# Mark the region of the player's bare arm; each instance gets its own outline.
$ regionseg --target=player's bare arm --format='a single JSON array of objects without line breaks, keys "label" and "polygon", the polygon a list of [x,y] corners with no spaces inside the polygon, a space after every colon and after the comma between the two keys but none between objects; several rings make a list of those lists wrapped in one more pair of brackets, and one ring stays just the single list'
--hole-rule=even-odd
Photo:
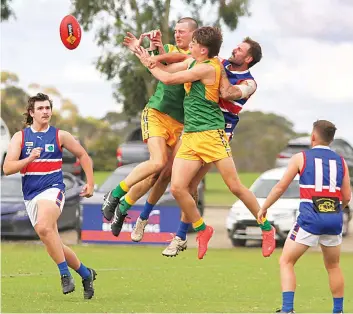
[{"label": "player's bare arm", "polygon": [[167,53],[159,55],[153,56],[150,58],[158,62],[164,62],[168,64],[180,62],[182,62],[188,59],[193,58],[189,55],[181,53],[171,52],[172,53]]},{"label": "player's bare arm", "polygon": [[87,183],[84,187],[82,191],[81,196],[88,197],[92,197],[94,189],[93,168],[92,161],[85,149],[81,146],[79,142],[68,132],[59,129],[59,141],[61,146],[65,148],[73,154],[78,158],[86,175]]},{"label": "player's bare arm", "polygon": [[298,153],[291,158],[288,165],[287,169],[280,181],[273,187],[261,209],[258,214],[258,219],[260,223],[265,216],[266,218],[267,209],[273,205],[282,195],[286,190],[303,166],[304,162],[303,155],[302,153]]},{"label": "player's bare arm", "polygon": [[348,207],[347,206],[351,199],[352,193],[351,189],[350,180],[349,170],[347,165],[345,161],[344,162],[345,174],[343,180],[341,188],[342,202],[342,208]]},{"label": "player's bare arm", "polygon": [[227,100],[235,100],[249,97],[252,94],[256,91],[256,85],[255,81],[251,80],[246,80],[242,82],[238,85],[232,85],[229,81],[227,77],[227,75],[223,66],[221,68],[220,95],[221,97]]},{"label": "player's bare arm", "polygon": [[[186,69],[178,72],[173,73],[169,73],[157,67],[150,70],[153,75],[159,80],[165,84],[168,85],[182,84],[196,81],[201,80],[205,84],[212,84],[215,79],[215,69],[211,65],[205,64],[200,64],[190,69]],[[166,68],[171,67],[178,64],[173,64],[165,66]],[[187,66],[186,59],[183,63]]]},{"label": "player's bare arm", "polygon": [[20,131],[15,133],[10,142],[7,153],[4,163],[3,168],[5,175],[9,175],[14,174],[18,172],[34,160],[39,157],[41,152],[42,148],[38,147],[33,149],[27,158],[19,160],[21,152],[22,140],[22,132]]},{"label": "player's bare arm", "polygon": [[190,59],[185,60],[182,62],[173,63],[166,65],[164,65],[154,60],[154,57],[151,57],[146,49],[139,47],[138,49],[137,47],[135,54],[140,60],[142,64],[150,70],[156,67],[156,66],[164,71],[171,73],[182,71],[187,69],[190,62]]}]

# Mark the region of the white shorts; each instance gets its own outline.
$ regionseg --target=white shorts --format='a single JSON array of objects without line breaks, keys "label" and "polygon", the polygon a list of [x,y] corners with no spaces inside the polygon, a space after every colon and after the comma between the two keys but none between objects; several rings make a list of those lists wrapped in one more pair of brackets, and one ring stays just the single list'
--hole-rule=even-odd
[{"label": "white shorts", "polygon": [[55,202],[58,207],[59,207],[60,211],[62,211],[65,201],[65,196],[64,191],[61,190],[57,188],[51,188],[44,191],[36,196],[31,200],[24,200],[27,212],[30,220],[33,227],[36,225],[37,221],[37,213],[38,209],[37,202],[39,200],[47,200]]},{"label": "white shorts", "polygon": [[331,246],[337,246],[341,244],[342,242],[342,234],[336,235],[315,235],[308,232],[301,228],[300,227],[296,222],[293,227],[290,231],[288,235],[287,239],[290,239],[298,243],[304,244],[305,245],[311,247],[317,246],[319,244],[330,247]]}]

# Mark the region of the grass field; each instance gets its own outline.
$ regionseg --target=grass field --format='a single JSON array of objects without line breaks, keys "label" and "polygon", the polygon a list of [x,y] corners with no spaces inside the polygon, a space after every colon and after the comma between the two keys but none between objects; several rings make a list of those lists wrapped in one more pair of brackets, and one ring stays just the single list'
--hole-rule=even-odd
[{"label": "grass field", "polygon": [[[206,206],[210,206],[214,205],[221,206],[231,206],[235,202],[236,198],[228,189],[219,173],[217,172],[211,172],[206,175],[206,185],[205,200]],[[252,184],[259,175],[259,173],[240,173],[240,177],[244,185],[248,187]],[[94,173],[95,179],[95,183],[99,185],[102,184],[107,177],[111,172],[105,172],[97,171]]]},{"label": "grass field", "polygon": [[[83,293],[80,278],[75,272],[76,289],[74,293],[65,296],[61,293],[60,280],[57,268],[49,258],[43,246],[37,245],[7,244],[2,243],[2,312],[97,312],[101,313],[114,312],[265,312],[272,312],[281,302],[278,265],[279,250],[269,259],[262,258],[260,249],[210,250],[204,260],[200,261],[196,259],[196,250],[190,249],[180,254],[176,259],[161,257],[161,248],[155,247],[88,246],[74,246],[75,251],[87,265],[96,269],[98,274],[95,284],[96,292],[94,299],[88,301],[83,300]],[[332,302],[327,282],[327,277],[320,253],[312,252],[304,256],[297,266],[298,289],[295,298],[295,306],[297,313],[310,312],[331,312]],[[342,266],[346,280],[345,313],[353,312],[353,254],[342,254]]]}]

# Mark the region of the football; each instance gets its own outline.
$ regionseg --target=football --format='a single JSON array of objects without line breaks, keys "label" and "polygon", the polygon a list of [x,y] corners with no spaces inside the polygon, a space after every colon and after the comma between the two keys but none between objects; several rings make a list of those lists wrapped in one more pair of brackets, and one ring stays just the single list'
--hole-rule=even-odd
[{"label": "football", "polygon": [[74,16],[70,15],[66,15],[62,20],[60,26],[60,34],[61,40],[65,47],[68,49],[72,50],[77,48],[80,43],[82,34],[80,25]]}]

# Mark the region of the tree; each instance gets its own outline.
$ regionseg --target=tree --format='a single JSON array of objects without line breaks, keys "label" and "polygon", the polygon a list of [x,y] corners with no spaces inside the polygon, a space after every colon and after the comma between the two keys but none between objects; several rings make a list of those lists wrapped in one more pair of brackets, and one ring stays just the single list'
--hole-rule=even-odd
[{"label": "tree", "polygon": [[[125,110],[131,117],[142,109],[154,91],[156,82],[152,77],[126,49],[122,49],[122,39],[128,30],[137,35],[153,29],[161,29],[164,43],[173,43],[173,30],[176,20],[170,20],[171,0],[99,0],[72,0],[73,13],[86,31],[97,26],[96,35],[97,45],[103,48],[103,53],[96,61],[96,68],[109,80],[116,82],[114,96],[118,102],[123,102]],[[206,7],[216,12],[214,21],[204,21],[208,24],[225,25],[232,30],[236,29],[240,17],[249,15],[248,8],[248,0],[184,0],[179,2],[185,5],[183,12],[187,12],[196,19],[200,21],[200,13]],[[99,20],[99,25],[95,21]]]},{"label": "tree", "polygon": [[19,81],[19,79],[17,75],[13,73],[6,71],[2,71],[1,74],[1,84],[8,85],[13,85],[18,83]]},{"label": "tree", "polygon": [[1,22],[4,21],[8,20],[11,17],[15,17],[15,15],[10,5],[10,2],[12,2],[12,0],[1,0]]},{"label": "tree", "polygon": [[273,114],[268,114],[261,112],[250,112],[246,111],[240,114],[240,120],[235,132],[234,140],[231,143],[232,151],[236,164],[237,168],[243,171],[252,171],[261,172],[273,168],[276,159],[276,155],[286,146],[289,140],[304,135],[296,133],[293,129],[293,123],[289,121],[284,117]]}]

